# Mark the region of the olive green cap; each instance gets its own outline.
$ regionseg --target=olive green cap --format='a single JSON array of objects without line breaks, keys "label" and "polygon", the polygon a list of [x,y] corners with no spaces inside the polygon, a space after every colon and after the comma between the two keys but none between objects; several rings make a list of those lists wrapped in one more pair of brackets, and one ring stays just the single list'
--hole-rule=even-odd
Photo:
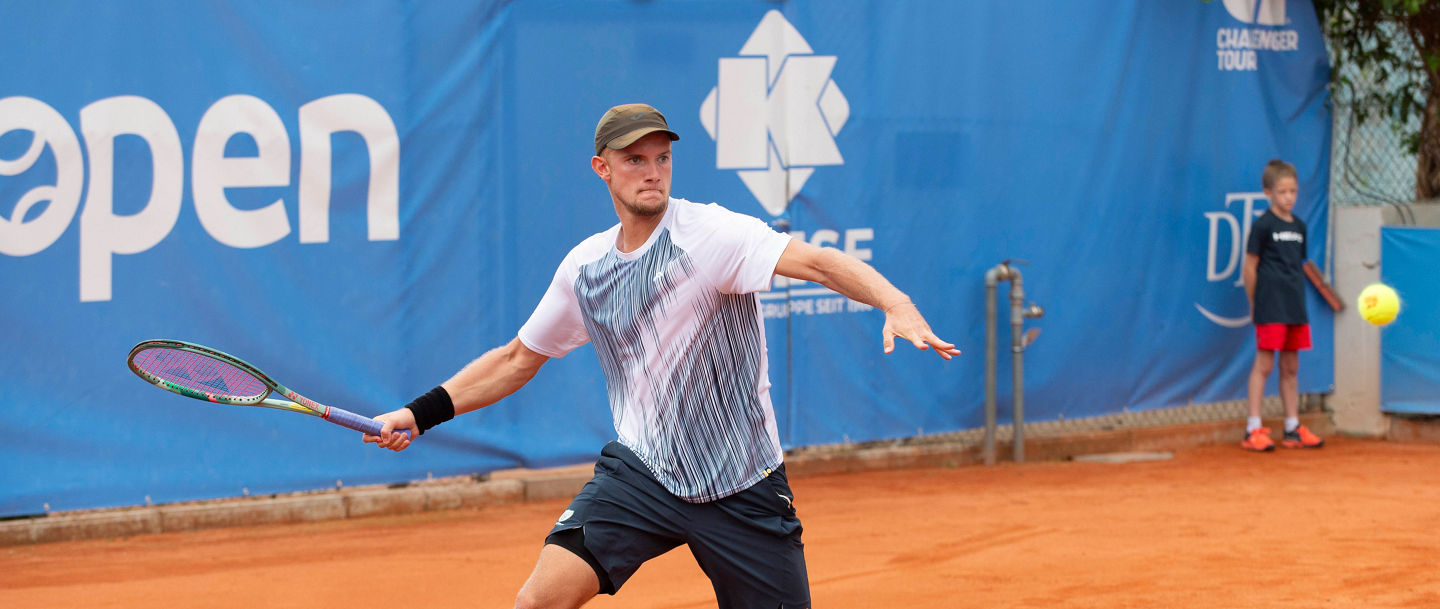
[{"label": "olive green cap", "polygon": [[595,133],[595,153],[597,157],[605,147],[618,150],[627,147],[646,135],[657,131],[666,133],[672,141],[680,140],[679,135],[670,129],[663,114],[648,104],[635,103],[615,106],[607,111],[598,122]]}]

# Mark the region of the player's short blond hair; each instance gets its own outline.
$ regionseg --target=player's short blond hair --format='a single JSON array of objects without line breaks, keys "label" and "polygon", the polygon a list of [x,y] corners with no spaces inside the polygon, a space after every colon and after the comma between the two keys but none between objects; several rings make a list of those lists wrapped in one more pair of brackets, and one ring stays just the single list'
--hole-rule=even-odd
[{"label": "player's short blond hair", "polygon": [[1287,162],[1277,159],[1272,159],[1267,163],[1262,174],[1262,185],[1263,189],[1272,189],[1279,179],[1286,177],[1293,179],[1298,183],[1298,175],[1293,165]]}]

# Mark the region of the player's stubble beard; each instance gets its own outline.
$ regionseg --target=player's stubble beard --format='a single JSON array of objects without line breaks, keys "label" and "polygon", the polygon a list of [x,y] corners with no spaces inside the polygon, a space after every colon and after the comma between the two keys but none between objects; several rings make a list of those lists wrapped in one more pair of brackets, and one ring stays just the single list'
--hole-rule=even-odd
[{"label": "player's stubble beard", "polygon": [[668,203],[668,193],[662,193],[658,201],[648,202],[642,202],[638,193],[628,200],[618,197],[622,206],[630,213],[636,216],[643,217],[651,217],[662,215],[666,210]]}]

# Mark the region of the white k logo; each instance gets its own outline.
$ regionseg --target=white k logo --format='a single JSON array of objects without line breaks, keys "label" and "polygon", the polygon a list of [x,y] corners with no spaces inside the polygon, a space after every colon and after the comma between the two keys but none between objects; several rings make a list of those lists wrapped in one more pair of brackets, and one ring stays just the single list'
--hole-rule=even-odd
[{"label": "white k logo", "polygon": [[777,10],[768,11],[740,51],[740,57],[720,58],[718,86],[710,91],[700,110],[701,123],[716,142],[717,169],[735,169],[746,186],[769,213],[780,216],[817,166],[844,164],[834,138],[850,115],[848,102],[830,76],[837,57],[816,55],[798,31]]}]

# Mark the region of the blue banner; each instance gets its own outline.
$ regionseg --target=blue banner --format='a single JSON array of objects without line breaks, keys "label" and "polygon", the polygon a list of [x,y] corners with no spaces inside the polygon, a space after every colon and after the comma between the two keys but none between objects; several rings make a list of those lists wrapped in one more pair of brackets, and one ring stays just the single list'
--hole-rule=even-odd
[{"label": "blue banner", "polygon": [[1382,282],[1396,290],[1401,300],[1401,312],[1394,322],[1380,329],[1381,347],[1381,408],[1384,412],[1431,415],[1440,414],[1440,397],[1435,390],[1440,384],[1440,322],[1433,313],[1440,309],[1440,283],[1436,283],[1435,264],[1440,258],[1440,228],[1384,227],[1381,231]]},{"label": "blue banner", "polygon": [[[141,339],[175,337],[240,355],[311,399],[371,415],[396,408],[516,334],[570,246],[617,221],[603,185],[589,167],[594,123],[608,106],[640,100],[659,107],[677,132],[673,194],[755,215],[808,242],[838,248],[875,266],[920,305],[938,334],[965,351],[952,363],[902,345],[890,357],[880,354],[881,313],[810,284],[783,281],[762,297],[781,438],[787,446],[881,439],[977,427],[983,422],[984,271],[1006,259],[1021,259],[1027,295],[1046,309],[1041,340],[1026,352],[1027,419],[1050,420],[1240,398],[1255,347],[1238,270],[1245,233],[1264,205],[1259,172],[1269,158],[1296,164],[1312,259],[1324,254],[1330,118],[1323,101],[1329,66],[1310,2],[1173,2],[1049,3],[826,1],[530,2],[166,2],[6,4],[1,10],[0,84],[0,327],[9,347],[0,356],[0,412],[17,428],[0,486],[0,516],[392,481],[588,460],[614,434],[593,349],[548,363],[532,383],[502,403],[448,423],[399,455],[377,450],[331,425],[267,411],[213,406],[157,391],[126,371],[122,356]],[[1333,348],[1329,314],[1316,297],[1309,304],[1316,348],[1302,356],[1301,391],[1329,391]]]}]

